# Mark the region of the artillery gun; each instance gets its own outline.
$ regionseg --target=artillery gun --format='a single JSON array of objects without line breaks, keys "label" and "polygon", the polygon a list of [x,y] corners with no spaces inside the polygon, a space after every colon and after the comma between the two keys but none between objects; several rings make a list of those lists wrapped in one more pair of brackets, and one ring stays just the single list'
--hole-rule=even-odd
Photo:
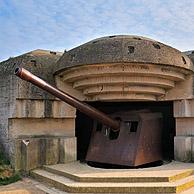
[{"label": "artillery gun", "polygon": [[134,111],[119,111],[108,115],[85,103],[80,101],[74,97],[52,86],[46,82],[23,68],[16,68],[15,73],[18,77],[31,83],[46,91],[77,109],[90,117],[94,120],[93,124],[93,128],[89,147],[87,152],[86,161],[118,165],[129,166],[134,167],[153,162],[157,161],[162,160],[162,144],[161,140],[162,126],[162,117],[161,113],[153,112],[148,110]]}]

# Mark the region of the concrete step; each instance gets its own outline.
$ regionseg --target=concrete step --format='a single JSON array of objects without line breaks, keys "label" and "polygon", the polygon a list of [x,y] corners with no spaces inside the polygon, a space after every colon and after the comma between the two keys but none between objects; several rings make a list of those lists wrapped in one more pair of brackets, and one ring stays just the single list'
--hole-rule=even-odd
[{"label": "concrete step", "polygon": [[88,166],[80,165],[78,162],[75,166],[72,162],[72,164],[67,164],[47,165],[43,166],[43,169],[49,172],[62,176],[72,179],[79,182],[133,182],[171,182],[179,180],[187,177],[193,174],[194,170],[192,169],[187,169],[175,170],[171,171],[167,170],[163,173],[161,171],[157,170],[153,171],[147,170],[148,171],[128,170],[114,170],[108,171],[99,169],[95,170],[95,168],[91,168]]},{"label": "concrete step", "polygon": [[[41,193],[48,194],[71,194],[73,193],[68,193],[64,191],[61,191],[51,186],[45,185],[47,184],[42,183],[30,178],[24,178],[22,184],[24,181],[24,184],[20,185],[21,186],[17,188],[19,189],[21,187],[23,189],[28,188],[28,194],[30,193],[37,194],[43,194]],[[8,190],[4,188],[7,187],[9,188],[14,186],[11,184],[12,186],[1,186],[0,189],[0,194],[2,190],[3,194],[8,194],[7,191]],[[181,194],[194,194],[194,188],[192,188],[185,191],[186,192],[181,192]],[[34,188],[32,189],[36,192],[32,192],[32,190],[29,191],[29,188]],[[17,191],[19,190],[15,190],[15,194],[20,194]],[[20,184],[20,182],[16,182],[18,183],[14,183],[14,185],[16,184]],[[139,193],[132,193],[135,194],[141,194]],[[93,193],[87,193],[90,194],[95,194]],[[111,194],[109,193],[103,193],[106,194]],[[149,194],[154,194],[152,193],[146,193]],[[101,194],[99,193],[94,193],[97,194]],[[24,194],[23,192],[22,194]],[[165,194],[167,194],[166,192]]]},{"label": "concrete step", "polygon": [[32,177],[33,177],[37,180],[51,185],[63,191],[71,193],[178,193],[186,190],[194,186],[194,175],[192,175],[183,179],[175,181],[176,182],[155,182],[133,183],[121,182],[123,183],[115,182],[94,182],[96,183],[88,182],[78,182],[69,178],[52,173],[41,169],[38,169],[31,172]]}]

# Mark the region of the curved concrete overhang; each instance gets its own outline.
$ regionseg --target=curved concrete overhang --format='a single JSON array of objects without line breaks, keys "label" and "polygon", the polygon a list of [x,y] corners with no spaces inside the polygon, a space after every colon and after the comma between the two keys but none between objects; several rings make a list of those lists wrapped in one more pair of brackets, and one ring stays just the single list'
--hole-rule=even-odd
[{"label": "curved concrete overhang", "polygon": [[165,95],[166,91],[174,87],[176,82],[185,81],[186,76],[193,73],[193,65],[190,59],[183,53],[171,47],[159,42],[139,36],[130,36],[112,36],[96,39],[73,49],[67,52],[65,52],[55,66],[55,74],[61,77],[62,81],[72,84],[73,88],[81,90],[86,97],[87,95],[87,100],[96,101],[118,101],[141,100],[147,100],[156,101],[160,96]]}]

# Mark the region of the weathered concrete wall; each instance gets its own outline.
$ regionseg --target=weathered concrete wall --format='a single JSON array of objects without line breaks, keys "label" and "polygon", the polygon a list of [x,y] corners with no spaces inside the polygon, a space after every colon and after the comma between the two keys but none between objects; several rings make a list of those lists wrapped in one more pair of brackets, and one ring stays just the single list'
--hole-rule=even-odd
[{"label": "weathered concrete wall", "polygon": [[138,63],[151,64],[163,64],[164,67],[169,66],[173,66],[180,67],[188,69],[193,68],[192,64],[187,56],[176,49],[157,41],[143,37],[139,36],[121,35],[117,35],[115,36],[109,36],[96,39],[75,48],[67,52],[65,52],[58,62],[55,67],[55,71],[59,73],[59,72],[68,67],[73,67],[81,65],[89,65],[117,63],[134,63],[134,65],[138,65]]},{"label": "weathered concrete wall", "polygon": [[131,63],[114,63],[112,64],[100,64],[84,65],[70,68],[65,70],[59,74],[61,84],[59,84],[60,88],[64,83],[64,86],[68,84],[72,86],[76,91],[80,91],[80,93],[86,97],[81,100],[90,101],[131,101],[135,100],[144,101],[156,101],[171,100],[189,98],[193,97],[192,91],[192,87],[185,87],[190,86],[193,82],[193,78],[191,75],[191,71],[187,71],[176,67],[165,67],[159,64],[158,65],[146,63],[148,64],[139,63],[135,64]]},{"label": "weathered concrete wall", "polygon": [[[193,62],[194,65],[194,51],[186,52],[187,55],[191,60]],[[194,95],[194,78],[193,77],[192,90],[193,90],[193,95]],[[193,76],[194,77],[194,76]]]},{"label": "weathered concrete wall", "polygon": [[194,99],[189,99],[191,100],[183,99],[185,100],[180,100],[174,101],[174,116],[176,120],[176,135],[174,139],[174,150],[175,160],[185,162],[189,162],[194,161],[194,143],[193,139],[194,133]]},{"label": "weathered concrete wall", "polygon": [[72,85],[73,88],[80,91],[84,95],[83,99],[86,101],[138,101],[163,101],[189,98],[193,97],[192,84],[193,86],[193,64],[189,58],[185,53],[182,53],[176,49],[162,43],[143,37],[123,35],[103,37],[89,42],[64,53],[55,66],[55,75],[59,76],[62,82],[66,84]]},{"label": "weathered concrete wall", "polygon": [[[187,82],[184,83],[177,88],[174,92],[179,95],[179,93],[181,94],[182,92],[182,100],[180,100],[174,101],[174,116],[176,120],[176,135],[174,139],[174,150],[175,160],[181,161],[184,162],[189,162],[194,161],[194,100],[193,96],[194,92],[194,75],[191,75]],[[191,51],[186,53],[188,56],[192,61],[194,64],[194,52]],[[190,94],[190,98],[188,99],[184,96],[189,93]]]},{"label": "weathered concrete wall", "polygon": [[[15,109],[14,110],[15,105],[15,101],[18,96],[21,95],[18,91],[19,84],[20,80],[13,75],[14,71],[14,68],[19,65],[20,66],[24,65],[24,61],[29,63],[29,61],[34,60],[30,53],[26,55],[20,56],[15,58],[11,58],[4,62],[0,63],[0,106],[1,110],[0,117],[0,133],[1,143],[3,144],[6,154],[8,154],[8,157],[12,157],[11,156],[14,151],[13,150],[13,145],[10,145],[14,142],[9,138],[8,129],[8,118],[11,117]],[[27,57],[30,56],[30,59]]]},{"label": "weathered concrete wall", "polygon": [[60,163],[66,163],[74,161],[77,159],[76,144],[76,137],[64,137],[60,136],[62,137],[41,137],[33,138],[21,139],[17,139],[15,143],[16,147],[16,152],[14,160],[15,168],[17,170],[23,170],[27,172],[32,169],[39,167],[43,165],[48,165]]},{"label": "weathered concrete wall", "polygon": [[22,137],[35,137],[43,135],[44,136],[74,136],[75,120],[75,109],[72,109],[69,105],[65,104],[60,108],[61,102],[57,100],[52,96],[37,87],[18,78],[14,74],[14,70],[17,66],[26,68],[33,73],[42,78],[51,84],[55,84],[53,73],[53,68],[55,64],[60,57],[61,53],[40,50],[36,50],[14,58],[11,58],[6,61],[0,63],[0,134],[0,141],[4,148],[5,152],[10,159],[14,161],[16,151],[15,140]]},{"label": "weathered concrete wall", "polygon": [[17,91],[15,88],[15,80],[13,76],[8,74],[2,73],[2,71],[0,71],[0,113],[0,142],[2,145],[8,158],[10,157],[11,153],[13,153],[13,147],[12,143],[13,143],[11,139],[9,139],[8,130],[8,117],[11,117],[13,110],[14,112],[14,107],[13,105],[15,101],[15,96],[17,95]]}]

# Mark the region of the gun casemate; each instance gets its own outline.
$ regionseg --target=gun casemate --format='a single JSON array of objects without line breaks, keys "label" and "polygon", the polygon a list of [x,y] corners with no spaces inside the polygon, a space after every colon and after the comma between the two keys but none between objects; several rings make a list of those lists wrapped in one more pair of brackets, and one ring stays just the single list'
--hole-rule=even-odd
[{"label": "gun casemate", "polygon": [[[161,135],[161,119],[162,117],[160,113],[152,113],[146,110],[145,111],[125,112],[118,112],[109,116],[87,104],[82,102],[77,99],[58,89],[52,86],[43,80],[23,68],[16,68],[15,73],[18,77],[31,83],[46,91],[65,102],[73,106],[82,112],[94,119],[93,134],[90,143],[86,158],[87,161],[98,162],[102,163],[131,166],[136,166],[155,161],[162,159],[161,152],[161,141],[158,139]],[[152,133],[151,142],[149,137],[151,133]],[[156,132],[152,132],[154,128]],[[100,121],[101,125],[98,125]],[[144,155],[146,152],[146,158]]]},{"label": "gun casemate", "polygon": [[[182,96],[178,92],[175,98],[173,91],[177,83],[184,82],[189,75],[193,72],[193,66],[188,57],[179,51],[171,47],[147,38],[132,36],[111,36],[94,40],[64,53],[54,67],[54,74],[59,77],[61,81],[71,85],[73,89],[81,92],[87,97],[86,101],[93,102],[110,102],[113,107],[116,102],[133,103],[137,105],[142,102],[150,102],[171,101]],[[105,113],[90,105],[77,99],[69,94],[54,87],[22,68],[17,68],[14,73],[21,78],[32,83],[79,110],[93,119],[93,123],[89,146],[87,148],[86,161],[93,162],[134,167],[153,162],[163,160],[164,150],[164,134],[167,133],[164,128],[164,111],[160,108],[153,111],[148,104],[143,108],[139,108],[126,106],[126,108],[117,108]],[[169,133],[167,137],[171,138]],[[168,141],[173,141],[173,138]],[[173,150],[173,145],[170,149]]]}]

